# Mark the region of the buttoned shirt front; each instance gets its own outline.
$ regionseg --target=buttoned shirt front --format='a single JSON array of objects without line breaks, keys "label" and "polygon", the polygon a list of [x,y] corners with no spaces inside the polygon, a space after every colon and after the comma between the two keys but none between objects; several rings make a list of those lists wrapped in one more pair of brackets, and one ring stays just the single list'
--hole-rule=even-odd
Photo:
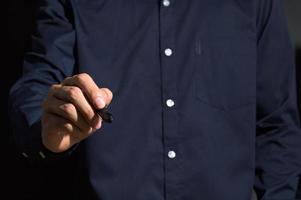
[{"label": "buttoned shirt front", "polygon": [[301,167],[300,150],[301,140],[295,95],[294,68],[290,43],[280,0],[221,1],[217,0],[130,0],[42,0],[37,23],[37,30],[33,35],[32,49],[26,54],[24,65],[24,74],[11,90],[10,99],[10,111],[14,134],[21,153],[28,159],[34,158],[47,159],[46,155],[36,147],[40,145],[40,127],[40,120],[42,111],[41,104],[52,84],[61,82],[64,78],[80,73],[88,73],[99,86],[110,88],[115,96],[109,108],[114,116],[114,123],[104,124],[101,129],[76,147],[80,153],[78,165],[77,186],[74,191],[74,199],[128,200],[250,200],[254,183],[259,196],[265,199],[294,199]]}]

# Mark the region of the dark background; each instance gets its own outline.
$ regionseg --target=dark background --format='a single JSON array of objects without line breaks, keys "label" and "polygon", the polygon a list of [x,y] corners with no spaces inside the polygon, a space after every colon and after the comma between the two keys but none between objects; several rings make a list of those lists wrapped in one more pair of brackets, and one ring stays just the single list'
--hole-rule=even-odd
[{"label": "dark background", "polygon": [[[75,175],[73,170],[73,163],[76,161],[74,156],[65,160],[61,161],[57,164],[44,165],[40,164],[34,167],[25,160],[15,148],[9,130],[7,112],[7,97],[9,89],[14,82],[20,77],[22,70],[22,63],[24,52],[30,47],[30,35],[34,28],[35,24],[35,19],[37,8],[37,0],[10,0],[3,10],[5,14],[4,22],[5,28],[4,33],[7,35],[3,44],[9,44],[4,46],[5,54],[2,62],[2,78],[0,79],[1,93],[4,97],[0,98],[1,111],[3,117],[2,132],[7,138],[1,146],[3,148],[1,151],[2,157],[7,157],[8,162],[2,162],[1,166],[5,168],[1,171],[6,179],[0,178],[4,186],[4,193],[0,194],[2,197],[7,193],[10,199],[41,199],[45,200],[50,199],[68,199],[71,191],[71,177]],[[297,79],[299,100],[301,96],[301,0],[285,0],[285,9],[288,19],[288,23],[296,53]],[[301,109],[301,100],[298,101]],[[7,145],[7,140],[10,143]]]}]

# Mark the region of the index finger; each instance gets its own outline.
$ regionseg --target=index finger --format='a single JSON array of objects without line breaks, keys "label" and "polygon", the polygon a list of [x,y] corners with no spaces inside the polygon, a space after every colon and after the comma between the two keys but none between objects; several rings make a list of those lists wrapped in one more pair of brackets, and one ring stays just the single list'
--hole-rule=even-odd
[{"label": "index finger", "polygon": [[90,103],[94,105],[97,109],[101,109],[105,107],[108,100],[106,100],[107,96],[104,92],[100,90],[96,83],[93,81],[92,77],[85,73],[82,73],[69,78],[67,78],[61,83],[62,85],[71,86],[76,86],[80,88],[88,99]]}]

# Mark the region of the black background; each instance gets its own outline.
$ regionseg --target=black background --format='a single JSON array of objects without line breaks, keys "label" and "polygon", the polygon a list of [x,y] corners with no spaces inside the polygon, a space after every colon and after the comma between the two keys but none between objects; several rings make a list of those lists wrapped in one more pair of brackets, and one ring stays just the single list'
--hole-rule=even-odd
[{"label": "black background", "polygon": [[[6,35],[4,43],[9,45],[2,47],[5,51],[2,63],[1,86],[1,94],[5,96],[1,98],[1,111],[3,118],[1,126],[2,135],[8,137],[4,141],[3,148],[0,153],[3,158],[7,158],[7,162],[2,162],[1,166],[5,168],[1,171],[5,179],[1,178],[2,185],[5,185],[4,189],[4,193],[0,194],[2,197],[7,193],[10,199],[69,199],[71,191],[72,176],[75,176],[73,166],[75,160],[74,156],[57,164],[32,166],[17,152],[11,135],[9,130],[7,112],[7,95],[12,84],[20,77],[22,70],[22,63],[24,52],[30,47],[30,35],[35,26],[35,20],[37,9],[37,0],[10,0],[8,6],[3,10],[5,14],[5,31]],[[301,32],[298,38],[298,36],[301,26],[301,11],[301,1],[286,0],[286,10],[288,17],[289,26],[296,49],[297,76],[299,100],[301,93],[301,43],[298,48],[298,43],[301,38]],[[301,100],[299,102],[301,107]]]}]

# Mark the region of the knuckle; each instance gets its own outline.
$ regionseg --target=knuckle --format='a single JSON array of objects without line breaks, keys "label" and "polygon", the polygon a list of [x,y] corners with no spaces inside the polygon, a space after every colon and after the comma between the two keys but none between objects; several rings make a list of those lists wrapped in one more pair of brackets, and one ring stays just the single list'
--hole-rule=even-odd
[{"label": "knuckle", "polygon": [[49,93],[56,91],[60,86],[59,84],[54,84],[50,86]]},{"label": "knuckle", "polygon": [[73,77],[68,76],[70,77],[66,77],[62,82],[62,84],[66,83],[66,82],[72,78]]},{"label": "knuckle", "polygon": [[73,130],[73,125],[70,123],[65,123],[62,125],[63,129],[64,130],[68,132],[72,132]]},{"label": "knuckle", "polygon": [[76,87],[72,87],[68,90],[69,96],[70,98],[74,100],[75,100],[81,96],[82,94],[82,90],[81,92],[80,88]]},{"label": "knuckle", "polygon": [[65,112],[65,113],[70,114],[74,112],[75,112],[75,108],[73,104],[69,103],[65,104],[64,104],[59,107]]},{"label": "knuckle", "polygon": [[54,84],[52,85],[51,85],[47,95],[47,98],[53,98],[51,97],[55,96],[59,95],[63,88],[62,85],[58,84]]},{"label": "knuckle", "polygon": [[55,90],[57,88],[57,84],[54,84],[50,86],[50,90]]},{"label": "knuckle", "polygon": [[91,79],[90,75],[89,75],[86,73],[80,73],[82,74],[77,74],[79,75],[75,76],[76,81],[80,84],[85,84],[86,81],[90,79]]},{"label": "knuckle", "polygon": [[96,131],[94,129],[90,127],[88,131],[86,132],[89,134],[91,134]]},{"label": "knuckle", "polygon": [[89,127],[87,127],[82,131],[86,132],[84,133],[89,135],[93,133],[94,132],[93,128]]}]

